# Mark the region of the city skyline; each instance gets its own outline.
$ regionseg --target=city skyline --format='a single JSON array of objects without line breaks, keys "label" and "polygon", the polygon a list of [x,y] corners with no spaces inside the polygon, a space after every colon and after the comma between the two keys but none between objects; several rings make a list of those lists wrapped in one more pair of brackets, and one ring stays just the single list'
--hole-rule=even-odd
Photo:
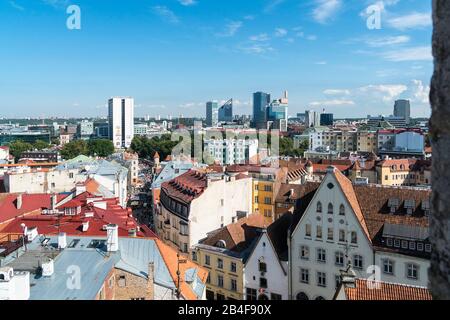
[{"label": "city skyline", "polygon": [[[102,116],[107,114],[107,98],[122,95],[135,97],[136,116],[179,115],[204,116],[206,102],[212,100],[225,101],[232,97],[235,114],[251,114],[253,92],[262,91],[277,97],[285,90],[289,91],[289,116],[311,109],[334,113],[337,118],[384,114],[391,114],[395,99],[411,99],[411,116],[418,117],[429,116],[428,90],[432,69],[430,40],[431,36],[431,4],[425,1],[407,0],[365,1],[315,0],[301,2],[292,0],[228,1],[133,1],[99,4],[81,0],[77,3],[81,11],[81,30],[66,29],[68,0],[44,0],[31,3],[16,0],[0,3],[5,27],[0,32],[4,47],[0,54],[4,75],[0,84],[4,90],[1,117]],[[381,30],[369,30],[366,25],[366,8],[374,3],[383,4]]]}]

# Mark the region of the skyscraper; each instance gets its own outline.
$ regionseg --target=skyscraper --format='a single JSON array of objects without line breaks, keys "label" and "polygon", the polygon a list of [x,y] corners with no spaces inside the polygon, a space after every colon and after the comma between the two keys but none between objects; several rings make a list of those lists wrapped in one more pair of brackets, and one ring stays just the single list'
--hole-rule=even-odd
[{"label": "skyscraper", "polygon": [[320,114],[313,110],[306,110],[305,113],[305,124],[309,127],[313,127],[320,126]]},{"label": "skyscraper", "polygon": [[267,113],[266,108],[268,107],[271,101],[270,94],[269,94],[262,92],[257,92],[253,94],[253,126],[258,129],[263,129],[267,128],[267,117],[266,119]]},{"label": "skyscraper", "polygon": [[218,103],[213,101],[210,101],[206,103],[206,125],[212,127],[217,126],[219,119],[219,110]]},{"label": "skyscraper", "polygon": [[279,99],[272,101],[266,109],[266,118],[269,125],[271,129],[278,129],[282,132],[287,132],[288,114],[288,94],[286,90],[283,97]]},{"label": "skyscraper", "polygon": [[329,126],[333,125],[333,113],[321,113],[320,116],[320,125],[323,126]]},{"label": "skyscraper", "polygon": [[405,119],[406,124],[409,124],[410,122],[410,101],[408,100],[397,100],[396,102],[395,100],[394,111],[394,116],[399,117],[401,117]]},{"label": "skyscraper", "polygon": [[218,121],[221,122],[232,122],[233,120],[233,100],[231,99],[221,106],[218,111]]},{"label": "skyscraper", "polygon": [[115,148],[127,148],[129,147],[134,136],[134,99],[130,97],[114,97],[109,99],[108,104],[109,133],[110,140],[112,140]]}]

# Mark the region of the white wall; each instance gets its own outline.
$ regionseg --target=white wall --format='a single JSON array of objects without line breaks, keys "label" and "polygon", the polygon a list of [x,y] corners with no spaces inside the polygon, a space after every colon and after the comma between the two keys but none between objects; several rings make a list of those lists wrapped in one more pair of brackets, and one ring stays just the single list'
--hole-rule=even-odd
[{"label": "white wall", "polygon": [[[347,230],[347,239],[350,244],[350,231],[357,231],[357,244],[350,247],[349,253],[350,259],[356,254],[363,256],[363,270],[360,271],[355,269],[358,277],[367,278],[369,275],[365,273],[365,269],[373,263],[373,256],[371,247],[369,242],[362,230],[357,219],[333,175],[327,174],[292,235],[290,247],[290,260],[291,262],[290,279],[292,299],[295,299],[298,292],[304,292],[310,299],[314,299],[320,296],[326,299],[332,299],[335,293],[336,288],[335,281],[335,276],[340,275],[340,271],[348,263],[344,258],[344,266],[337,266],[335,263],[335,251],[341,251],[345,254],[345,244],[338,242],[340,229]],[[309,284],[300,283],[300,268],[304,268],[309,270]],[[326,273],[326,287],[321,287],[317,285],[317,271]],[[316,256],[318,247],[326,250],[326,263],[317,262]],[[305,245],[309,247],[309,260],[300,259],[300,249],[301,245]],[[322,226],[322,240],[316,239],[316,225]],[[327,231],[328,227],[333,228],[334,240],[332,241],[327,240]],[[312,237],[306,237],[305,232],[306,224],[311,224]],[[316,205],[319,200],[322,204],[322,213],[316,213]],[[328,203],[332,203],[334,208],[333,215],[327,213]],[[345,216],[339,215],[339,207],[342,203],[345,207]],[[327,186],[331,182],[334,186],[331,190]]]},{"label": "white wall", "polygon": [[[247,261],[244,270],[244,296],[247,288],[256,289],[259,293],[260,283],[260,277],[263,277],[267,279],[267,289],[265,289],[264,294],[270,299],[272,293],[281,295],[283,300],[288,300],[288,280],[287,265],[285,270],[283,266],[282,266],[274,249],[268,237],[267,233],[263,233],[260,238],[251,255]],[[260,259],[267,264],[267,272],[263,274],[259,271],[259,263]]]}]

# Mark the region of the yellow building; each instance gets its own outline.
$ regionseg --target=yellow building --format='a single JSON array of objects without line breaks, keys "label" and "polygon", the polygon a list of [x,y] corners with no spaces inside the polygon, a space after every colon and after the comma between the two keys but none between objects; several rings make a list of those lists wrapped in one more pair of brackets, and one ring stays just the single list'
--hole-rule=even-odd
[{"label": "yellow building", "polygon": [[367,130],[363,130],[359,129],[357,133],[357,151],[364,152],[371,152],[375,153],[377,152],[378,144],[378,140],[376,131]]},{"label": "yellow building", "polygon": [[245,300],[243,271],[248,253],[256,242],[258,229],[262,228],[265,224],[265,220],[260,214],[252,214],[235,222],[217,230],[210,232],[208,236],[195,245],[192,251],[192,260],[196,262],[209,271],[209,276],[206,283],[206,298],[209,300]]}]

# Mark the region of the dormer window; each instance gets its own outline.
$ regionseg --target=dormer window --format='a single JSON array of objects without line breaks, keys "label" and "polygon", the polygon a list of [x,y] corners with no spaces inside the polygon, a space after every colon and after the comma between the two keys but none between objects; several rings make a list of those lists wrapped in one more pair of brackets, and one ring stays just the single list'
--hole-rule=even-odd
[{"label": "dormer window", "polygon": [[317,213],[321,213],[322,211],[322,205],[320,201],[317,203],[317,210],[316,208]]},{"label": "dormer window", "polygon": [[328,214],[333,214],[333,205],[334,204],[330,203],[328,205]]},{"label": "dormer window", "polygon": [[422,201],[421,207],[424,212],[425,216],[428,216],[430,212],[430,200],[428,199]]},{"label": "dormer window", "polygon": [[413,212],[415,208],[415,200],[413,199],[407,199],[404,204],[405,208],[406,208],[407,212],[408,215],[412,215]]},{"label": "dormer window", "polygon": [[261,260],[259,262],[259,271],[262,272],[267,272],[267,266],[265,262]]},{"label": "dormer window", "polygon": [[390,213],[392,214],[396,212],[399,206],[399,199],[397,198],[390,198],[388,201],[388,206],[390,209]]}]

